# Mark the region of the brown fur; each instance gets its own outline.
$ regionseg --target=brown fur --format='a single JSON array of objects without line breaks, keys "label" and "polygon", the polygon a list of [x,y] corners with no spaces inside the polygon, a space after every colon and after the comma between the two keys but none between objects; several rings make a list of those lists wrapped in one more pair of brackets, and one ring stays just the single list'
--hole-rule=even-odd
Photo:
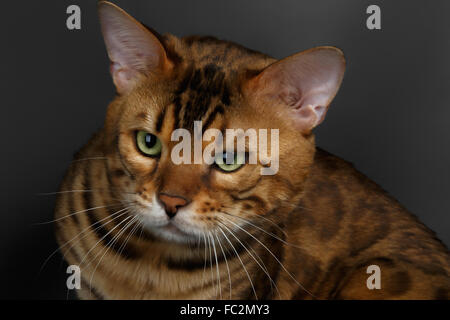
[{"label": "brown fur", "polygon": [[[276,60],[229,42],[209,37],[189,37],[180,39],[168,34],[161,40],[172,64],[161,74],[148,75],[129,93],[116,97],[109,106],[104,126],[75,157],[62,184],[56,208],[58,242],[67,262],[81,266],[83,282],[79,297],[87,299],[255,299],[448,299],[450,287],[450,261],[448,249],[427,228],[375,184],[354,169],[350,164],[315,147],[313,136],[299,133],[284,110],[256,93],[246,80]],[[193,120],[201,120],[211,128],[280,128],[280,171],[274,176],[260,176],[259,165],[247,165],[232,174],[218,172],[205,165],[173,165],[169,155],[174,143],[170,141],[170,133],[178,126],[191,130]],[[203,242],[187,244],[165,241],[133,223],[120,232],[132,216],[127,210],[117,219],[110,218],[112,214],[132,204],[131,210],[141,210],[152,201],[154,194],[162,191],[182,195],[190,200],[196,214],[195,223],[216,232],[222,239],[223,253],[216,240],[218,266],[211,248]],[[136,150],[134,132],[140,128],[157,133],[165,147],[160,159],[144,157]],[[369,290],[366,286],[366,267],[372,264],[381,266],[382,290]],[[227,234],[244,264],[217,230],[218,221],[228,223],[243,244]],[[231,226],[226,218],[243,227],[253,236]],[[242,218],[248,219],[259,228],[243,223]],[[216,267],[220,275],[220,291]]]}]

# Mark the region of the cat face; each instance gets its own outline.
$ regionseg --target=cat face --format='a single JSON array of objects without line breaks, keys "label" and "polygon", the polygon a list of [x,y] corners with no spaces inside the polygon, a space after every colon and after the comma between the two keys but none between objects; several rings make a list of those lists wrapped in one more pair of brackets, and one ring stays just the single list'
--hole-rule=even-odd
[{"label": "cat face", "polygon": [[[323,120],[326,111],[342,80],[345,63],[340,50],[329,47],[315,48],[279,61],[232,43],[209,38],[191,37],[181,39],[171,36],[160,37],[151,32],[120,9],[109,3],[101,2],[99,8],[102,30],[111,64],[111,71],[118,95],[109,107],[103,132],[105,153],[108,158],[108,172],[116,194],[128,204],[132,203],[132,211],[151,233],[165,240],[184,243],[232,232],[245,232],[248,225],[259,226],[264,219],[278,224],[294,207],[300,196],[308,170],[313,161],[315,146],[311,130]],[[195,121],[200,121],[203,130],[214,129],[224,135],[223,145],[212,150],[212,163],[194,160],[189,163],[176,163],[173,156],[179,153],[180,141],[173,138],[176,129],[189,134],[183,141],[191,146],[181,152],[185,157],[189,152],[192,160],[199,151],[202,156],[209,145],[217,146],[217,139],[209,140],[195,132]],[[224,133],[228,128],[244,132],[266,130],[266,146],[247,138],[243,152],[238,153],[236,143]],[[249,163],[250,156],[262,151],[269,153],[276,150],[277,170],[275,174],[261,175],[261,169],[269,165],[258,158],[257,162]],[[232,150],[224,148],[228,141]]]}]

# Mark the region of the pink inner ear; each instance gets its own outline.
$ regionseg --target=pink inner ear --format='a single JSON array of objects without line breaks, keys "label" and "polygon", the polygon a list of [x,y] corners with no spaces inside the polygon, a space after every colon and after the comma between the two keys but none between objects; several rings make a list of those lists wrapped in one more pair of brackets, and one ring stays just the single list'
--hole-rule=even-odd
[{"label": "pink inner ear", "polygon": [[296,123],[299,129],[303,132],[307,133],[320,122],[320,116],[316,109],[319,107],[315,107],[311,105],[305,105],[307,106],[302,106],[302,107],[295,110]]},{"label": "pink inner ear", "polygon": [[110,72],[113,78],[113,80],[115,85],[118,89],[119,93],[123,93],[129,91],[132,87],[134,84],[134,80],[132,80],[137,78],[136,71],[132,71],[134,70],[128,68],[124,68],[118,63],[111,62],[110,68]]},{"label": "pink inner ear", "polygon": [[281,60],[270,66],[260,74],[257,87],[271,96],[276,96],[280,98],[287,107],[291,108],[297,125],[302,132],[308,133],[316,126],[324,120],[328,106],[337,92],[342,81],[345,68],[345,62],[342,52],[338,49],[331,47],[320,47],[305,51]]},{"label": "pink inner ear", "polygon": [[[328,90],[323,89],[323,91],[317,90],[318,91],[313,93],[309,92],[308,96],[304,96],[299,100],[295,106],[295,109],[298,110],[298,114],[300,117],[299,121],[306,121],[310,130],[319,124],[324,120],[329,104],[332,98],[330,98],[330,94],[334,94]],[[307,117],[307,119],[304,118]]]}]

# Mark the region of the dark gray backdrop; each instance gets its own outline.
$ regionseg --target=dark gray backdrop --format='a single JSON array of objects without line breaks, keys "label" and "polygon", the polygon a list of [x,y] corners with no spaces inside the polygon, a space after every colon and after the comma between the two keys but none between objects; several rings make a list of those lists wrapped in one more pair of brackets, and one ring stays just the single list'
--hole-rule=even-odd
[{"label": "dark gray backdrop", "polygon": [[[180,36],[191,34],[208,34],[234,41],[279,58],[317,45],[336,45],[346,53],[348,66],[343,85],[330,110],[326,120],[316,132],[318,144],[329,151],[354,163],[356,167],[386,189],[439,235],[445,243],[450,244],[450,181],[449,177],[450,155],[450,36],[450,1],[415,1],[317,0],[313,1],[263,0],[202,0],[186,1],[164,0],[114,1],[137,18],[162,33],[170,32]],[[114,93],[108,71],[108,63],[100,33],[95,0],[75,0],[33,1],[4,1],[1,8],[0,49],[1,126],[2,154],[1,159],[0,270],[1,282],[0,298],[66,298],[65,274],[58,254],[38,273],[40,266],[56,247],[51,225],[38,226],[34,224],[52,219],[54,196],[38,196],[37,193],[57,191],[59,183],[73,153],[85,143],[90,135],[102,125],[105,110]],[[82,28],[79,32],[66,30],[66,7],[71,4],[79,4],[82,10]],[[369,4],[378,4],[382,10],[382,30],[370,31],[365,28],[366,9]]]}]

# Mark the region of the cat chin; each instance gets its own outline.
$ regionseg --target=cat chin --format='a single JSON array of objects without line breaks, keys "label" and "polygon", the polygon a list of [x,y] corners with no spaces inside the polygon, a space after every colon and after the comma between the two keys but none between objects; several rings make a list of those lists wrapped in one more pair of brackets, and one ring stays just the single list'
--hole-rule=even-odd
[{"label": "cat chin", "polygon": [[186,233],[171,223],[161,226],[155,226],[145,225],[145,228],[152,234],[160,239],[164,241],[187,244],[185,243],[192,243],[198,240],[198,237],[193,234]]}]

